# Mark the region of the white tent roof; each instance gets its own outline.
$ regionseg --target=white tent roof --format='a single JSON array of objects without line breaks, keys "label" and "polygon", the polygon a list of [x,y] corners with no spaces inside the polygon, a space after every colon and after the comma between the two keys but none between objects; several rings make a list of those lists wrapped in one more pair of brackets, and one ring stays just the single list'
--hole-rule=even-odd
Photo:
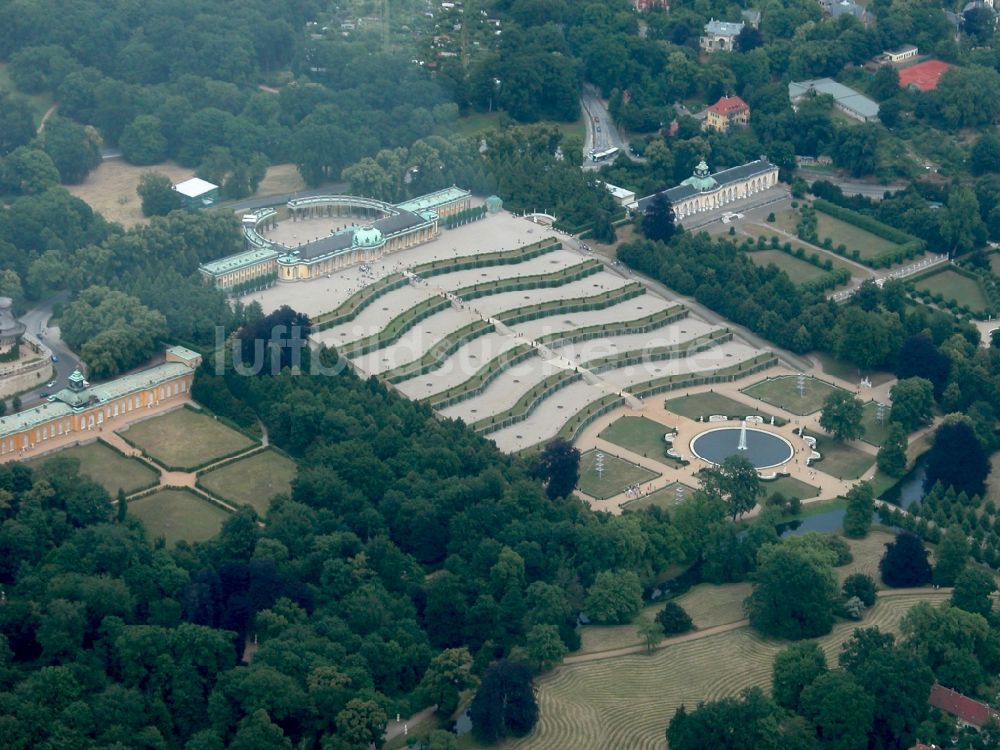
[{"label": "white tent roof", "polygon": [[190,198],[196,198],[202,195],[218,188],[218,186],[196,177],[172,186],[174,190],[183,195]]}]

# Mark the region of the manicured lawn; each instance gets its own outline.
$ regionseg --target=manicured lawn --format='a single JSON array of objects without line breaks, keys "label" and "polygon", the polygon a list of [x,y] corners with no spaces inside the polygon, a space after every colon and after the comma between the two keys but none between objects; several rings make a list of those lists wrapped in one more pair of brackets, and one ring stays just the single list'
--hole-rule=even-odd
[{"label": "manicured lawn", "polygon": [[249,504],[263,517],[267,512],[272,498],[278,494],[290,494],[291,484],[298,472],[294,461],[272,450],[265,450],[208,472],[200,477],[200,484],[214,494],[234,504]]},{"label": "manicured lawn", "polygon": [[771,416],[759,411],[755,407],[714,392],[711,391],[670,399],[665,402],[665,408],[670,411],[696,421],[701,416],[722,415],[737,418],[754,415],[761,416],[766,421],[770,421]]},{"label": "manicured lawn", "polygon": [[994,275],[1000,277],[1000,252],[995,252],[990,254],[989,258],[990,264],[990,269]]},{"label": "manicured lawn", "polygon": [[[814,352],[809,355],[817,359],[824,372],[850,383],[859,383],[862,377],[856,365],[821,352]],[[864,372],[864,377],[868,377],[874,387],[895,379],[891,373],[879,371]]]},{"label": "manicured lawn", "polygon": [[186,490],[166,489],[128,503],[128,513],[137,517],[143,522],[151,540],[163,536],[169,546],[173,546],[179,541],[195,542],[210,539],[217,534],[228,515],[222,508]]},{"label": "manicured lawn", "polygon": [[760,266],[774,265],[787,274],[792,282],[796,284],[802,284],[821,277],[826,271],[781,250],[769,249],[750,252],[746,253],[753,263]]},{"label": "manicured lawn", "polygon": [[916,281],[914,285],[918,289],[929,291],[932,294],[939,294],[946,299],[951,299],[967,307],[974,312],[982,312],[988,307],[989,303],[977,279],[968,278],[949,268],[945,268],[930,276]]},{"label": "manicured lawn", "polygon": [[768,222],[762,226],[775,226],[794,236],[796,233],[796,227],[800,217],[798,209],[787,208],[776,213],[776,222]]},{"label": "manicured lawn", "polygon": [[597,450],[592,450],[582,454],[580,462],[580,477],[577,488],[587,494],[599,499],[605,499],[622,493],[630,484],[647,482],[660,475],[605,452],[603,473],[599,476],[595,468]]},{"label": "manicured lawn", "polygon": [[[683,704],[690,710],[700,702],[734,696],[747,687],[770,688],[774,658],[789,642],[763,638],[746,626],[734,630],[666,645],[651,655],[641,653],[560,667],[538,679],[539,722],[529,736],[504,746],[521,750],[605,750],[609,748],[664,748],[664,729],[678,707]],[[858,627],[877,627],[884,632],[899,634],[899,620],[920,600],[937,604],[948,599],[944,591],[921,595],[909,594],[881,598],[860,623],[840,620],[829,635],[817,639],[830,664],[836,664],[842,646]],[[719,613],[732,615],[749,584],[731,585]],[[722,587],[707,587],[708,602],[723,594]],[[694,597],[701,587],[684,596]]]},{"label": "manicured lawn", "polygon": [[164,466],[180,469],[191,469],[213,459],[226,456],[238,450],[250,448],[253,444],[252,440],[206,414],[187,408],[180,408],[172,412],[137,423],[120,432],[127,439]]},{"label": "manicured lawn", "polygon": [[846,222],[828,215],[820,211],[816,211],[817,221],[817,237],[821,242],[827,238],[831,239],[834,247],[845,244],[848,254],[857,249],[861,257],[866,259],[875,257],[899,247],[899,245]]},{"label": "manicured lawn", "polygon": [[159,473],[138,459],[127,457],[101,441],[95,441],[88,444],[69,447],[51,455],[35,459],[29,463],[41,465],[52,459],[66,457],[77,459],[80,463],[80,472],[100,484],[114,497],[120,488],[129,494],[150,486],[159,481]]},{"label": "manicured lawn", "polygon": [[862,438],[865,442],[879,447],[884,440],[887,432],[888,425],[889,405],[886,405],[883,417],[883,422],[880,424],[877,419],[877,405],[875,401],[869,401],[864,405],[862,417],[862,425],[865,431]]},{"label": "manicured lawn", "polygon": [[655,458],[664,457],[665,451],[670,444],[664,440],[664,435],[675,431],[669,426],[644,417],[623,416],[602,431],[599,437],[640,455]]},{"label": "manicured lawn", "polygon": [[775,480],[762,482],[761,485],[764,491],[764,497],[765,499],[777,492],[781,494],[787,499],[794,497],[803,500],[815,497],[819,494],[819,489],[793,477],[787,476],[782,476]]},{"label": "manicured lawn", "polygon": [[[772,236],[778,236],[782,246],[788,241],[794,250],[802,249],[807,257],[817,253],[822,263],[830,259],[833,268],[846,268],[853,276],[862,277],[868,276],[863,269],[839,256],[820,247],[805,242],[796,238],[792,238],[775,232],[775,228],[785,228],[776,221],[775,223],[756,224],[746,224],[740,230],[755,237],[763,236],[769,243]],[[787,231],[793,235],[795,234],[794,221],[791,228]]]},{"label": "manicured lawn", "polygon": [[805,378],[803,392],[799,393],[797,376],[780,376],[768,378],[743,389],[742,393],[799,415],[808,415],[820,410],[827,395],[838,388],[824,381],[810,377]]},{"label": "manicured lawn", "polygon": [[875,461],[875,456],[862,452],[843,443],[839,443],[831,438],[817,440],[817,451],[823,456],[821,460],[812,464],[816,469],[832,476],[843,479],[858,479],[871,468]]},{"label": "manicured lawn", "polygon": [[624,510],[635,511],[650,507],[658,507],[664,509],[670,509],[678,505],[677,487],[685,487],[684,499],[689,499],[694,493],[695,489],[679,482],[674,482],[662,488],[640,498],[626,502],[622,506]]}]

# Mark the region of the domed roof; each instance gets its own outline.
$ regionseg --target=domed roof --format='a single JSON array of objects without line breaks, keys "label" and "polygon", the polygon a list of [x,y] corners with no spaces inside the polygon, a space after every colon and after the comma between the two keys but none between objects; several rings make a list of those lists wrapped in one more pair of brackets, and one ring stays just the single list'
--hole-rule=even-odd
[{"label": "domed roof", "polygon": [[708,191],[717,186],[717,182],[710,174],[709,167],[703,158],[696,167],[693,175],[682,182],[681,185],[689,185],[700,192]]},{"label": "domed roof", "polygon": [[384,243],[384,239],[381,231],[370,225],[366,225],[354,231],[352,242],[352,247],[376,247]]}]

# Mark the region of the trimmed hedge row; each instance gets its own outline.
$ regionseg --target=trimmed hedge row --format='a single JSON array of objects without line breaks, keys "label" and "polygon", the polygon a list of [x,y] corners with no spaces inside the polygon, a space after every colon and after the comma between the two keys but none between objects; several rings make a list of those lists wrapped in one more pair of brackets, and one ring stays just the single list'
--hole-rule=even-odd
[{"label": "trimmed hedge row", "polygon": [[[529,245],[511,250],[428,262],[414,267],[410,271],[423,278],[464,270],[523,262],[561,248],[561,243],[553,238],[548,238]],[[360,312],[382,295],[406,285],[409,279],[402,273],[397,272],[385,277],[355,293],[334,310],[317,317],[313,322],[314,329],[320,331],[354,320]]]},{"label": "trimmed hedge row", "polygon": [[473,397],[482,393],[493,380],[511,367],[535,356],[536,352],[529,344],[521,344],[494,358],[482,366],[473,376],[459,384],[443,392],[421,399],[422,402],[427,403],[434,409],[440,410]]},{"label": "trimmed hedge row", "polygon": [[346,357],[355,357],[364,355],[383,348],[397,341],[409,330],[421,321],[432,315],[449,308],[451,304],[448,300],[440,297],[433,297],[423,301],[392,318],[387,325],[375,333],[351,343],[346,344],[339,348],[339,352]]},{"label": "trimmed hedge row", "polygon": [[521,397],[515,405],[501,413],[475,422],[470,427],[481,434],[485,435],[525,420],[537,407],[542,401],[565,386],[582,379],[582,374],[572,370],[562,370],[548,377],[535,386],[533,390]]},{"label": "trimmed hedge row", "polygon": [[470,300],[501,293],[541,288],[551,288],[565,285],[598,273],[603,269],[603,264],[595,259],[561,269],[555,272],[522,277],[507,278],[481,283],[455,290],[453,294],[464,300]]},{"label": "trimmed hedge row", "polygon": [[538,343],[552,347],[613,335],[628,335],[648,332],[660,328],[687,317],[689,313],[689,309],[682,305],[677,305],[638,319],[609,324],[597,324],[569,331],[558,331],[547,334],[537,339]]},{"label": "trimmed hedge row", "polygon": [[645,289],[639,282],[633,282],[621,288],[588,297],[556,300],[540,304],[529,305],[502,312],[494,317],[508,325],[514,325],[547,316],[603,309],[645,294]]},{"label": "trimmed hedge row", "polygon": [[481,205],[464,209],[454,214],[447,215],[440,220],[443,225],[446,229],[454,228],[483,218],[487,212],[486,205]]},{"label": "trimmed hedge row", "polygon": [[[906,279],[910,284],[910,293],[912,297],[948,310],[954,313],[978,320],[984,320],[995,315],[1000,308],[1000,288],[995,277],[988,270],[971,269],[951,264],[942,264]],[[947,298],[939,293],[932,293],[928,290],[915,288],[915,282],[934,276],[944,270],[948,270],[976,282],[984,295],[990,301],[986,310],[974,310],[954,298]]]},{"label": "trimmed hedge row", "polygon": [[644,398],[661,393],[673,390],[723,382],[731,382],[739,378],[751,375],[777,365],[779,359],[772,353],[758,355],[752,359],[714,371],[707,375],[692,375],[678,374],[652,380],[632,387],[629,391],[638,398]]},{"label": "trimmed hedge row", "polygon": [[418,360],[397,367],[383,373],[382,377],[391,384],[397,384],[406,380],[423,375],[441,367],[448,358],[463,345],[481,336],[494,331],[495,325],[479,319],[451,333],[436,344]]},{"label": "trimmed hedge row", "polygon": [[873,268],[887,267],[918,256],[926,251],[926,242],[868,216],[837,205],[820,198],[813,200],[813,208],[833,217],[839,219],[888,241],[898,244],[898,248],[886,251],[871,258],[862,258],[858,250],[852,251],[849,256],[847,250],[842,244],[834,248],[831,239],[827,248],[827,239],[823,239],[825,248]]},{"label": "trimmed hedge row", "polygon": [[[531,289],[557,287],[576,281],[599,272],[603,267],[600,261],[592,260],[548,274],[540,274],[519,278],[500,279],[462,288],[452,293],[464,300],[469,300],[501,293]],[[417,304],[393,318],[382,330],[340,348],[340,353],[347,357],[356,357],[381,349],[399,340],[405,332],[424,319],[449,307],[452,303],[445,298],[434,297]]]},{"label": "trimmed hedge row", "polygon": [[686,358],[692,354],[696,354],[713,348],[732,339],[734,334],[727,329],[720,329],[698,338],[676,344],[649,349],[642,349],[618,353],[583,363],[581,366],[595,374],[648,361],[660,361]]},{"label": "trimmed hedge row", "polygon": [[780,251],[790,256],[803,261],[825,272],[822,276],[797,285],[801,290],[821,292],[849,282],[852,277],[849,270],[842,268],[834,268],[831,259],[821,260],[818,252],[813,252],[807,256],[805,248],[801,247],[793,249],[791,242],[787,241],[783,243],[777,235],[771,235],[769,243],[763,236],[758,236],[756,243],[749,237],[745,239],[743,248],[745,252],[753,252],[771,249]]},{"label": "trimmed hedge row", "polygon": [[432,261],[412,267],[411,272],[423,278],[427,278],[448,273],[479,268],[514,264],[524,262],[562,248],[561,242],[554,238],[547,238],[529,245],[509,250]]},{"label": "trimmed hedge row", "polygon": [[360,312],[381,296],[404,286],[408,283],[407,276],[397,272],[389,275],[351,295],[348,299],[334,310],[319,316],[312,323],[312,327],[318,332],[354,320]]}]

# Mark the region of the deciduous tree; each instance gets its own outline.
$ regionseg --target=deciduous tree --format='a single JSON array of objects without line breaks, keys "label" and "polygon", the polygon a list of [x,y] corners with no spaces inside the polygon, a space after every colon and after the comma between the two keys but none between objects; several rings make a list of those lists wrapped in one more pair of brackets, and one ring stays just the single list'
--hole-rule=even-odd
[{"label": "deciduous tree", "polygon": [[864,428],[862,424],[863,404],[855,395],[845,390],[837,389],[830,392],[824,400],[819,421],[822,428],[832,433],[837,440],[854,440],[860,438],[864,432]]},{"label": "deciduous tree", "polygon": [[827,671],[827,664],[825,654],[813,640],[794,644],[779,652],[775,658],[772,671],[772,693],[774,701],[780,706],[794,712],[799,710],[800,695],[805,688]]},{"label": "deciduous tree", "polygon": [[538,717],[538,707],[531,673],[526,665],[502,659],[488,668],[470,707],[469,712],[474,732],[480,740],[491,743],[508,736],[525,736],[534,726]]},{"label": "deciduous tree", "polygon": [[886,544],[886,550],[880,562],[880,572],[883,580],[887,585],[900,588],[907,587],[917,587],[925,585],[931,580],[932,571],[928,558],[928,553],[919,537],[911,533],[904,532],[897,535],[895,540]]}]

